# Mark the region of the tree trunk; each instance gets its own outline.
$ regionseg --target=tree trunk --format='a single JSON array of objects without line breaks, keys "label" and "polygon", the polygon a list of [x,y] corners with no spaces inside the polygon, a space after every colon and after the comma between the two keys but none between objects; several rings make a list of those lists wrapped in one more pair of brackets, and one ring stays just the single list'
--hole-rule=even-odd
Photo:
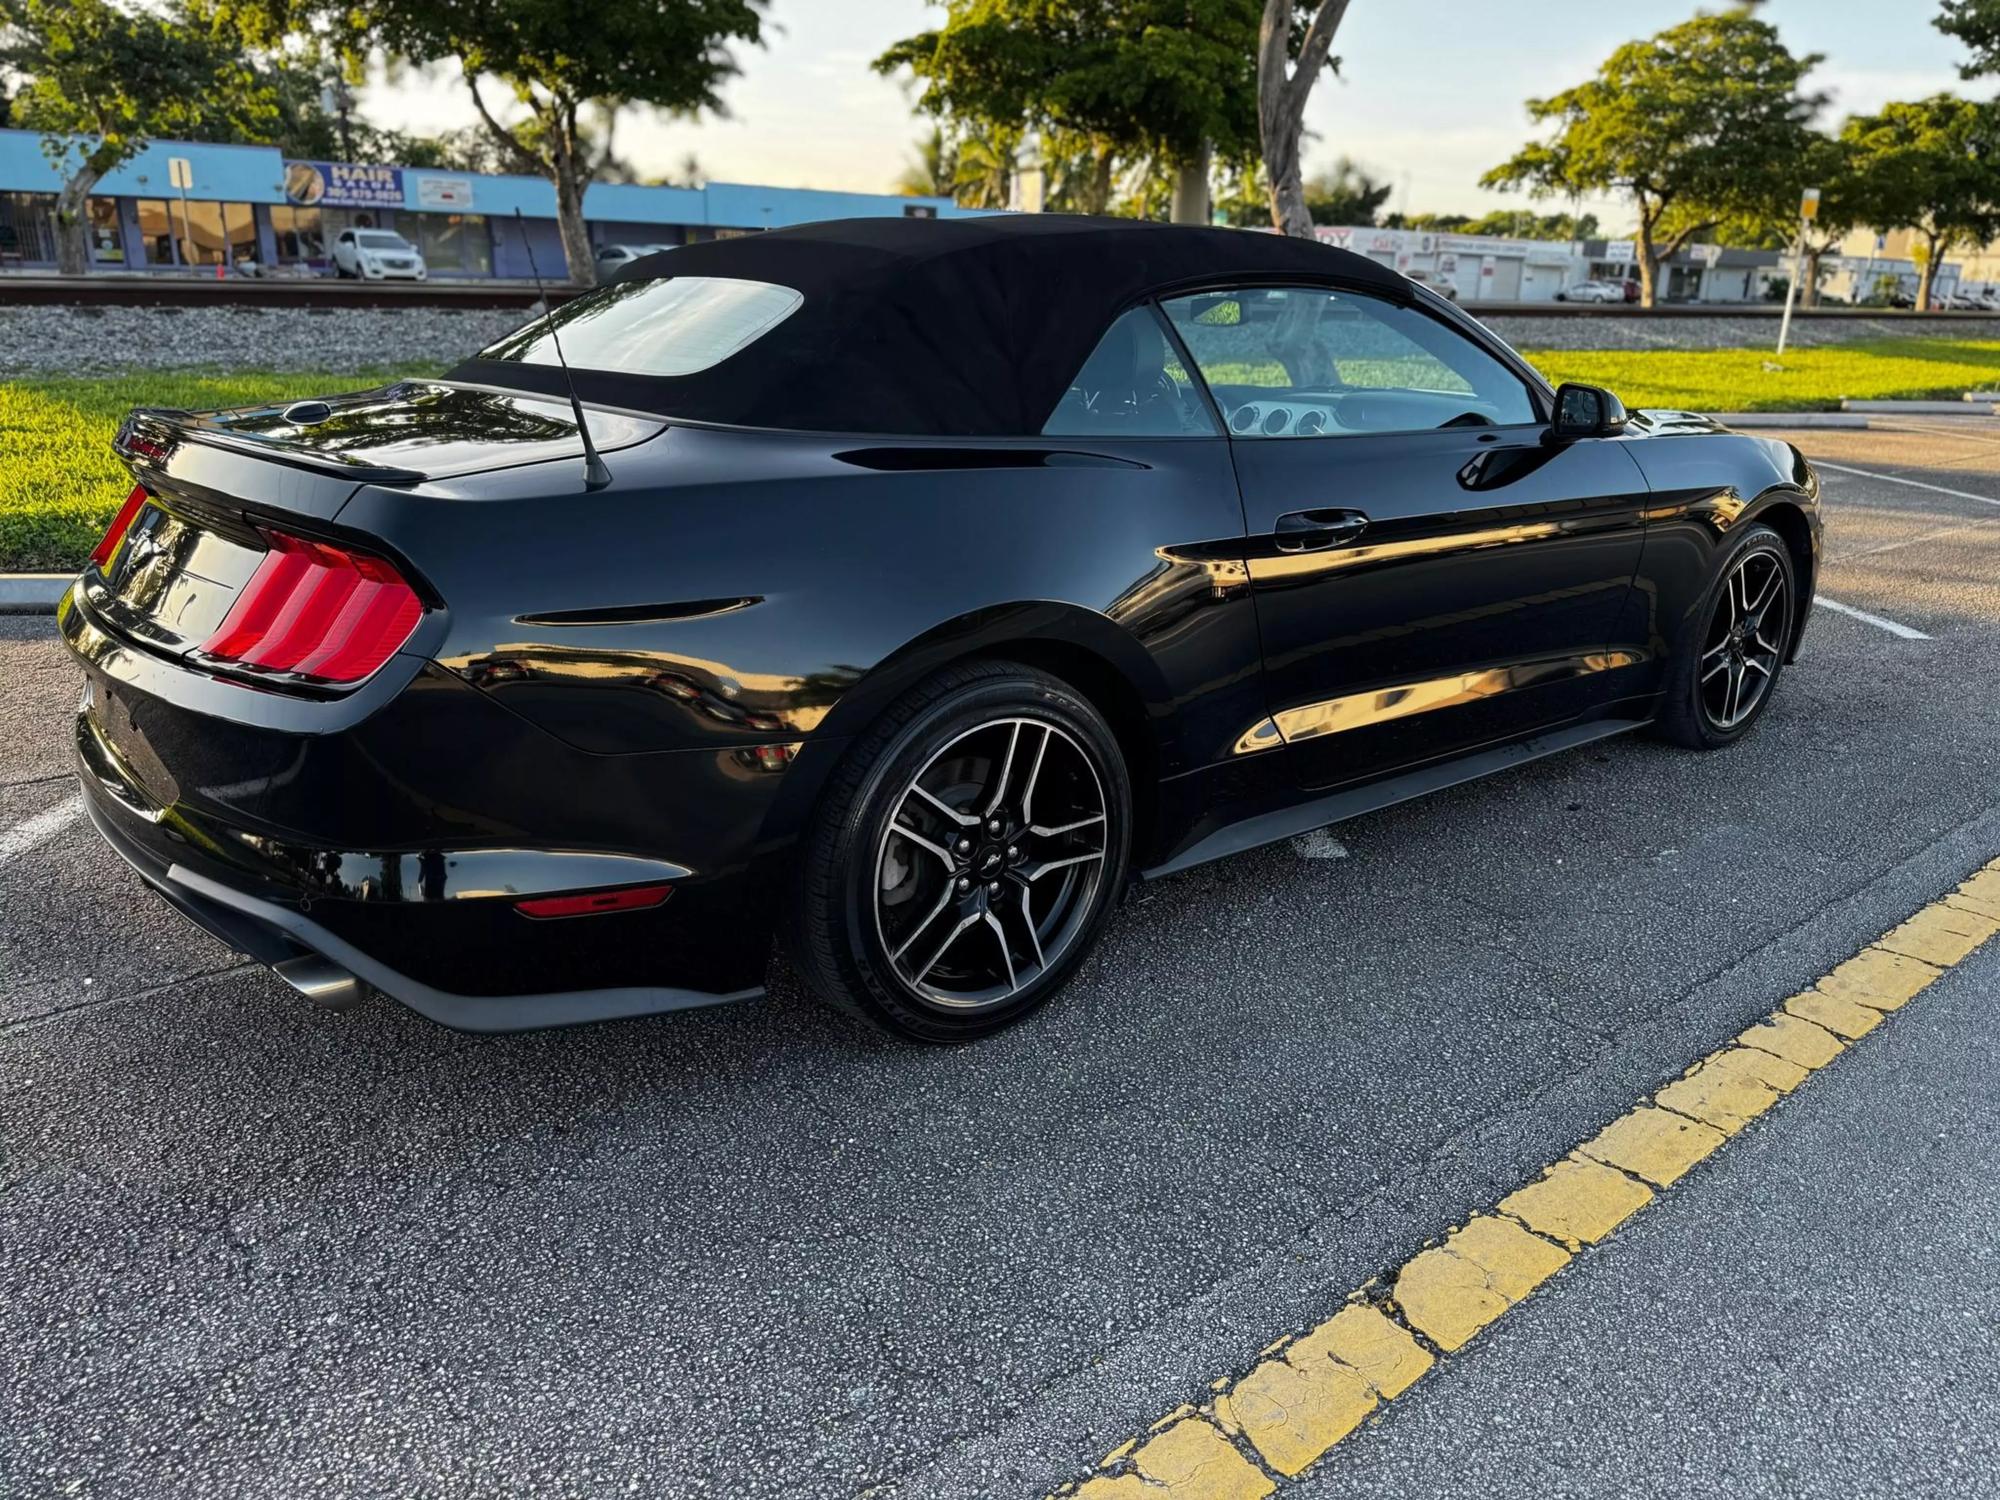
[{"label": "tree trunk", "polygon": [[1273,226],[1288,236],[1313,238],[1313,224],[1304,199],[1300,156],[1303,136],[1303,117],[1313,84],[1329,60],[1331,43],[1351,0],[1320,0],[1294,64],[1290,58],[1290,39],[1293,27],[1294,0],[1266,0],[1260,26],[1258,52],[1258,114],[1263,160],[1270,193]]},{"label": "tree trunk", "polygon": [[1636,236],[1636,246],[1638,253],[1641,293],[1640,304],[1643,308],[1652,309],[1657,305],[1657,286],[1662,259],[1656,247],[1652,231],[1652,224],[1642,209]]},{"label": "tree trunk", "polygon": [[1808,243],[1804,250],[1800,275],[1801,284],[1798,290],[1798,307],[1811,309],[1818,306],[1819,298],[1818,283],[1822,256],[1826,253],[1825,248]]},{"label": "tree trunk", "polygon": [[565,257],[568,279],[572,284],[588,287],[596,284],[594,257],[583,212],[583,199],[589,178],[579,157],[574,108],[562,110],[562,117],[551,132],[553,177],[556,190],[558,226]]},{"label": "tree trunk", "polygon": [[1304,194],[1298,149],[1295,141],[1289,149],[1289,164],[1282,177],[1274,174],[1268,156],[1266,166],[1273,227],[1286,236],[1309,238],[1314,237],[1314,226]]},{"label": "tree trunk", "polygon": [[56,199],[55,226],[58,274],[65,276],[84,276],[89,269],[88,232],[88,197],[101,177],[94,167],[85,165],[66,181]]},{"label": "tree trunk", "polygon": [[1929,311],[1935,279],[1942,248],[1942,237],[1919,230],[1924,237],[1925,253],[1921,258],[1918,266],[1919,280],[1914,310],[1920,312]]},{"label": "tree trunk", "polygon": [[1176,165],[1169,221],[1178,224],[1208,224],[1210,219],[1209,172],[1212,150],[1211,143],[1203,140],[1195,156]]}]

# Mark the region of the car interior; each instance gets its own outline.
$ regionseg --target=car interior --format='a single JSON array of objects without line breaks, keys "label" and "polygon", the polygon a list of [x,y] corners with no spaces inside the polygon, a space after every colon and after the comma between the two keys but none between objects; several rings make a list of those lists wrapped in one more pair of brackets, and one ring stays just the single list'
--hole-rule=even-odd
[{"label": "car interior", "polygon": [[[1360,296],[1317,288],[1281,287],[1198,294],[1167,301],[1160,307],[1195,361],[1231,435],[1240,438],[1315,438],[1529,424],[1538,420],[1533,400],[1520,377],[1464,335],[1419,311]],[[1119,317],[1083,366],[1043,430],[1050,435],[1162,436],[1214,433],[1213,419],[1150,308],[1137,308]]]}]

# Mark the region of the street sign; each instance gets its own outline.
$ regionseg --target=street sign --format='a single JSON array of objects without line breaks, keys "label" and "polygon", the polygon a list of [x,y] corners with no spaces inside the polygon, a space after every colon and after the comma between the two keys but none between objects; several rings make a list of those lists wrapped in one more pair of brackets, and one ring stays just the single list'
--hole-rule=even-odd
[{"label": "street sign", "polygon": [[1800,211],[1802,218],[1808,221],[1816,219],[1821,199],[1821,190],[1817,188],[1808,188],[1803,192]]},{"label": "street sign", "polygon": [[192,189],[194,185],[190,158],[172,157],[169,161],[170,186],[183,191]]}]

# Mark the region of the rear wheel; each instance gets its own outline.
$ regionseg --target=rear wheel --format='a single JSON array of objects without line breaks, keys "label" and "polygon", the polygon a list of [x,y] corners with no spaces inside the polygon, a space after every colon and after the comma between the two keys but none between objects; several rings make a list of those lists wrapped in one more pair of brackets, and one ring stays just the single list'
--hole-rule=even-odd
[{"label": "rear wheel", "polygon": [[1794,572],[1790,554],[1782,539],[1767,527],[1753,524],[1727,557],[1702,609],[1688,622],[1677,645],[1659,721],[1660,733],[1675,743],[1698,749],[1718,749],[1742,737],[1767,707],[1781,671],[1796,612]]},{"label": "rear wheel", "polygon": [[791,916],[791,945],[814,989],[834,1004],[896,1034],[933,1043],[970,1039],[1022,1017],[1060,989],[1093,945],[1125,879],[1130,835],[1130,782],[1115,738],[1093,705],[1060,680],[1015,663],[981,662],[953,669],[907,696],[849,751],[806,841]]}]

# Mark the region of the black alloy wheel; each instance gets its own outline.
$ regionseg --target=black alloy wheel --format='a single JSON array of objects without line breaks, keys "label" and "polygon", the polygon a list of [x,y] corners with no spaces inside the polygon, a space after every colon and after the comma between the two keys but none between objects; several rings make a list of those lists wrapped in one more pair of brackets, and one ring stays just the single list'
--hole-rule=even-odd
[{"label": "black alloy wheel", "polygon": [[801,881],[791,925],[793,951],[821,996],[882,1028],[923,1041],[955,1041],[983,1034],[1026,1014],[1061,986],[1090,948],[1125,880],[1131,804],[1128,776],[1115,738],[1092,704],[1061,681],[1016,664],[981,662],[954,669],[915,692],[849,751],[801,853]]},{"label": "black alloy wheel", "polygon": [[1092,909],[1106,860],[1107,804],[1098,773],[1077,741],[1053,721],[997,716],[960,733],[910,779],[878,842],[874,887],[874,928],[897,976],[917,997],[946,1008],[973,1010],[1003,1005],[1063,957]]},{"label": "black alloy wheel", "polygon": [[1697,672],[1702,710],[1714,728],[1726,733],[1746,723],[1762,704],[1777,676],[1790,620],[1790,593],[1782,558],[1766,549],[1749,549],[1726,574],[1720,603],[1713,613]]},{"label": "black alloy wheel", "polygon": [[1783,540],[1768,528],[1754,524],[1724,563],[1706,606],[1678,649],[1661,714],[1661,729],[1668,738],[1694,748],[1719,748],[1743,736],[1768,705],[1792,637],[1796,606],[1793,563]]}]

